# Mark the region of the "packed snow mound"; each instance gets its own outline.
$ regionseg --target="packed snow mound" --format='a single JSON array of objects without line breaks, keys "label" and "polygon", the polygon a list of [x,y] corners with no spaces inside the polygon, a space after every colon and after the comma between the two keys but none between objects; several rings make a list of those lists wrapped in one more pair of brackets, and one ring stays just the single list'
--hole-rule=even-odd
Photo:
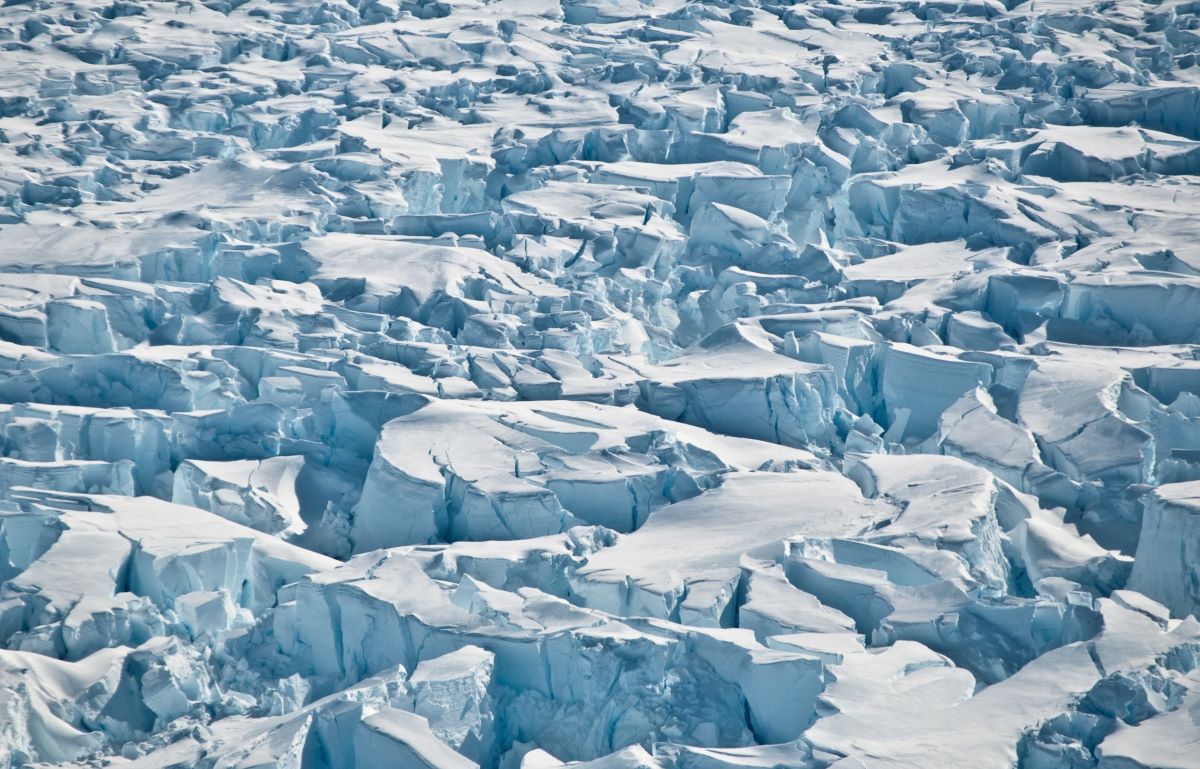
[{"label": "packed snow mound", "polygon": [[233,769],[1196,769],[1200,722],[1200,30],[1196,2],[610,0],[29,0],[0,5],[0,769],[40,766]]}]

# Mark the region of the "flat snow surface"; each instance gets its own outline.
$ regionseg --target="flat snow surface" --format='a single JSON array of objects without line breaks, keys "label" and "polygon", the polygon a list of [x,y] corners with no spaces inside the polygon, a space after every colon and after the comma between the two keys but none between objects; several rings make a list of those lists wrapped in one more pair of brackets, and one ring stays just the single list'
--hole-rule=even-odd
[{"label": "flat snow surface", "polygon": [[8,0],[0,6],[0,767],[147,769],[1200,769],[1200,5],[1189,0]]}]

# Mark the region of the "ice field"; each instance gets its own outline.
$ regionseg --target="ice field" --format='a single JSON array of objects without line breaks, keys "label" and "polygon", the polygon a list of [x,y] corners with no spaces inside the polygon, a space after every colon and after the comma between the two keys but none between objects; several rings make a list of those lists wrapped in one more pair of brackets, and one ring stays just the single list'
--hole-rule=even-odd
[{"label": "ice field", "polygon": [[6,0],[0,13],[0,767],[168,769],[1200,769],[1200,3],[1190,0],[491,0]]}]

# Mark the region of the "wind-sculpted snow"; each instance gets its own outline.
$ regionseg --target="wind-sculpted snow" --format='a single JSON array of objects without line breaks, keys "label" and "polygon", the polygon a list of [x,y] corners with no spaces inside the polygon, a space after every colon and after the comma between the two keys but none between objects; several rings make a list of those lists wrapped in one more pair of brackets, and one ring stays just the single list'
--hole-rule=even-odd
[{"label": "wind-sculpted snow", "polygon": [[0,766],[248,769],[1196,769],[1200,718],[1200,5],[1186,0],[820,0],[12,0],[0,10]]}]

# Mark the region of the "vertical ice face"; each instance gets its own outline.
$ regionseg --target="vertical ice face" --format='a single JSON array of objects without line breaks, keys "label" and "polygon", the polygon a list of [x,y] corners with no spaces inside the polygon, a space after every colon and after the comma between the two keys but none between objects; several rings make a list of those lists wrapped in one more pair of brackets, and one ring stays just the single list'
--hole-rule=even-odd
[{"label": "vertical ice face", "polygon": [[233,769],[1195,769],[1200,663],[1200,21],[1184,0],[946,2],[638,0],[29,0],[0,6],[0,769],[46,766]]},{"label": "vertical ice face", "polygon": [[414,697],[414,712],[426,718],[438,737],[457,751],[477,761],[491,760],[495,736],[495,718],[492,699],[489,693],[495,664],[495,654],[475,646],[464,646],[443,656],[419,663],[410,679]]},{"label": "vertical ice face", "polygon": [[1159,601],[1176,616],[1195,615],[1200,611],[1200,572],[1196,571],[1200,561],[1197,551],[1200,541],[1197,534],[1200,484],[1188,482],[1162,485],[1149,496],[1143,515],[1141,534],[1129,584],[1131,588]]}]

